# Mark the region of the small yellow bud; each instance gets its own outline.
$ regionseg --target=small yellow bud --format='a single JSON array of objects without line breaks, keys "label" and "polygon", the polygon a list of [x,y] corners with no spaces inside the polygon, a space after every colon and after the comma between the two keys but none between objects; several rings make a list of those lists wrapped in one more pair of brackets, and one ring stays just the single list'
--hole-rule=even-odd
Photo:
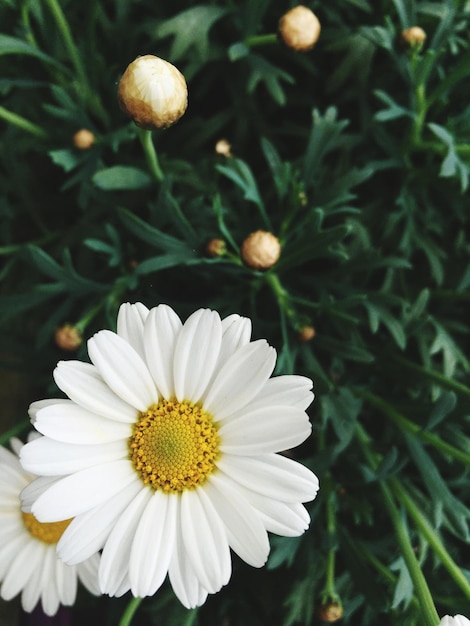
[{"label": "small yellow bud", "polygon": [[218,140],[215,146],[215,150],[217,154],[227,157],[232,157],[231,148],[231,146],[229,142],[225,139],[221,139],[219,140]]},{"label": "small yellow bud", "polygon": [[242,259],[247,266],[255,269],[266,270],[273,266],[279,259],[281,252],[281,246],[277,237],[271,233],[266,231],[259,230],[250,234],[242,243],[241,252]]},{"label": "small yellow bud", "polygon": [[76,327],[69,324],[66,324],[56,330],[54,337],[56,345],[63,350],[70,351],[75,351],[81,345],[82,341],[82,336],[80,331]]},{"label": "small yellow bud", "polygon": [[308,342],[312,340],[315,336],[316,332],[314,327],[312,326],[305,326],[299,330],[299,337],[300,341],[304,342]]},{"label": "small yellow bud", "polygon": [[409,28],[402,31],[401,35],[403,42],[411,48],[419,48],[423,45],[425,40],[427,36],[425,32],[420,26],[414,26]]},{"label": "small yellow bud", "polygon": [[119,81],[117,98],[121,109],[134,120],[137,126],[149,130],[171,126],[185,113],[188,101],[188,93],[185,78],[175,66],[168,62],[153,55],[146,55],[138,57],[130,63]]},{"label": "small yellow bud", "polygon": [[206,251],[209,256],[214,258],[220,256],[224,254],[226,250],[226,245],[224,240],[217,238],[213,238],[207,243],[206,247]]},{"label": "small yellow bud", "polygon": [[320,23],[317,17],[310,9],[303,5],[298,5],[284,14],[279,21],[278,29],[280,38],[285,45],[297,51],[307,51],[314,47],[320,35],[321,27]]},{"label": "small yellow bud", "polygon": [[298,194],[298,198],[300,206],[304,207],[307,206],[308,202],[308,199],[306,194],[304,191],[300,191]]},{"label": "small yellow bud", "polygon": [[76,148],[82,150],[86,150],[90,148],[95,142],[95,138],[94,134],[89,130],[85,128],[79,130],[73,135],[72,140],[73,143]]},{"label": "small yellow bud", "polygon": [[321,621],[329,623],[333,623],[337,621],[342,618],[343,614],[343,610],[341,605],[337,602],[330,602],[332,603],[325,604],[321,606],[318,615]]}]

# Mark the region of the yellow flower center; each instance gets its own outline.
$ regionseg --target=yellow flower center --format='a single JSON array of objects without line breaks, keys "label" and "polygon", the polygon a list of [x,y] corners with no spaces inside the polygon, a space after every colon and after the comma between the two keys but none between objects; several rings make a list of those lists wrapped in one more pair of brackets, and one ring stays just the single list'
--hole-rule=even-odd
[{"label": "yellow flower center", "polygon": [[161,489],[165,492],[177,493],[200,486],[215,469],[215,463],[219,455],[219,438],[212,416],[200,407],[188,401],[163,400],[157,405],[151,406],[147,411],[140,414],[140,419],[134,426],[134,431],[129,440],[130,455],[134,466],[145,484],[150,486],[155,490]]},{"label": "yellow flower center", "polygon": [[33,514],[22,512],[23,521],[27,529],[35,538],[48,544],[56,544],[59,540],[73,518],[57,522],[45,523],[39,522]]}]

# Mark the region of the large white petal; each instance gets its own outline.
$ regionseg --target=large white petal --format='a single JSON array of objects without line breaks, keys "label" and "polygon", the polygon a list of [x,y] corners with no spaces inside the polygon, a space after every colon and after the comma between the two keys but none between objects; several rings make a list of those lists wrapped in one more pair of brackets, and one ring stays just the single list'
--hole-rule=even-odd
[{"label": "large white petal", "polygon": [[41,400],[35,401],[31,403],[28,409],[28,414],[30,418],[31,423],[34,425],[36,418],[37,412],[42,409],[57,404],[71,403],[71,400],[57,399],[45,399]]},{"label": "large white petal", "polygon": [[45,553],[43,563],[43,574],[41,598],[41,602],[44,612],[51,617],[57,613],[60,603],[55,581],[54,579],[55,575],[57,558],[54,550],[46,550]]},{"label": "large white petal", "polygon": [[98,370],[104,380],[117,396],[140,411],[145,411],[153,404],[158,403],[158,395],[156,387],[145,363],[136,351],[123,339],[111,331],[104,330],[95,334],[88,342],[88,351],[91,360]]},{"label": "large white petal", "polygon": [[263,496],[246,488],[244,495],[257,510],[265,526],[267,531],[283,536],[301,536],[309,526],[310,522],[310,517],[304,505],[300,503],[288,503]]},{"label": "large white petal", "polygon": [[228,540],[231,548],[248,564],[255,567],[260,567],[264,565],[269,554],[270,546],[266,530],[258,514],[242,494],[239,488],[224,474],[219,472],[211,474],[204,489],[225,526]]},{"label": "large white petal", "polygon": [[224,454],[217,462],[217,466],[231,478],[245,487],[268,497],[286,502],[304,502],[313,500],[317,493],[319,485],[318,479],[314,473],[299,463],[278,454],[266,454],[257,458]]},{"label": "large white petal", "polygon": [[149,370],[160,393],[164,398],[169,399],[175,394],[174,386],[173,364],[176,340],[182,327],[182,322],[172,308],[166,305],[159,305],[151,310],[145,324],[145,355]]},{"label": "large white petal", "polygon": [[48,488],[60,480],[62,477],[49,477],[51,476],[43,477],[41,476],[31,481],[20,493],[22,511],[30,513],[32,506],[39,496],[43,494]]},{"label": "large white petal", "polygon": [[135,472],[130,461],[126,459],[112,462],[99,466],[95,466],[65,477],[56,482],[40,496],[32,506],[32,512],[40,522],[49,522],[67,519],[74,517],[104,503],[135,480]]},{"label": "large white petal", "polygon": [[181,527],[185,549],[193,568],[203,587],[210,593],[215,593],[228,582],[231,572],[231,563],[229,546],[224,526],[220,518],[209,499],[204,492],[204,488],[184,491],[181,496]]},{"label": "large white petal", "polygon": [[49,438],[62,442],[77,444],[95,444],[112,442],[129,438],[133,432],[130,424],[109,419],[90,412],[74,403],[65,401],[61,403],[57,403],[41,409],[36,414],[36,421],[35,426],[38,431]]},{"label": "large white petal", "polygon": [[187,400],[197,403],[203,395],[209,382],[212,378],[220,350],[222,337],[222,327],[220,318],[217,312],[213,311],[200,309],[191,315],[185,323],[179,334],[176,342],[174,358],[174,374],[175,394],[178,401]]},{"label": "large white petal", "polygon": [[232,314],[222,320],[222,330],[223,334],[222,339],[222,343],[218,363],[222,366],[226,360],[242,346],[247,344],[250,342],[251,334],[251,320],[240,316],[236,314]]},{"label": "large white petal", "polygon": [[290,407],[276,406],[278,407],[261,407],[254,411],[250,410],[244,416],[234,420],[230,419],[225,420],[219,430],[221,440],[220,451],[230,454],[253,455],[282,451],[296,446],[303,442],[311,433],[311,425],[304,411]]},{"label": "large white petal", "polygon": [[108,462],[126,458],[128,454],[127,442],[125,440],[96,445],[82,445],[66,444],[52,440],[47,437],[41,437],[26,444],[21,451],[21,462],[26,470],[38,475],[53,476],[65,475]]},{"label": "large white petal", "polygon": [[274,406],[278,405],[291,406],[305,411],[314,399],[314,395],[311,390],[313,385],[311,379],[302,376],[294,375],[284,375],[274,377],[269,379],[259,393],[253,400],[253,408],[260,406]]},{"label": "large white petal", "polygon": [[96,368],[90,364],[77,361],[60,361],[53,373],[55,381],[59,388],[72,400],[82,407],[92,412],[113,420],[131,423],[136,421],[136,409],[116,395],[103,380]]},{"label": "large white petal", "polygon": [[119,308],[117,319],[117,334],[127,341],[141,357],[143,360],[145,355],[144,346],[144,324],[150,310],[142,303],[139,302],[134,304],[124,303]]},{"label": "large white petal", "polygon": [[143,597],[155,594],[164,581],[168,572],[169,565],[174,548],[177,510],[179,500],[178,496],[173,494],[169,495],[165,494],[161,491],[156,491],[152,496],[141,516],[132,545],[129,566],[129,576],[131,583],[131,590],[134,596]]},{"label": "large white petal", "polygon": [[276,353],[274,348],[270,347],[265,340],[259,340],[243,346],[233,354],[223,366],[212,383],[204,399],[204,408],[214,416],[216,420],[221,420],[245,406],[260,392],[275,367]]},{"label": "large white petal", "polygon": [[183,540],[181,524],[181,508],[179,507],[177,513],[175,541],[174,550],[170,564],[169,571],[169,578],[175,594],[183,605],[189,609],[202,605],[207,597],[208,593],[202,586],[190,562],[187,557]]},{"label": "large white petal", "polygon": [[114,526],[103,549],[99,573],[99,581],[102,592],[114,596],[124,581],[128,579],[129,566],[132,544],[140,518],[152,495],[152,489],[142,489],[123,512]]},{"label": "large white petal", "polygon": [[[29,541],[29,537],[25,528],[25,531],[19,533],[7,543],[0,545],[0,580],[3,580],[10,567],[11,564],[17,554],[25,543],[25,541]],[[0,592],[2,589],[1,584],[0,586]]]},{"label": "large white petal", "polygon": [[65,562],[69,564],[75,564],[83,562],[103,547],[116,521],[142,488],[142,484],[137,475],[134,481],[101,505],[74,518],[65,531],[57,544],[57,555]]},{"label": "large white petal", "polygon": [[74,604],[76,596],[78,583],[77,577],[76,566],[68,566],[56,558],[56,573],[57,589],[61,605],[70,606]]},{"label": "large white petal", "polygon": [[50,546],[41,542],[37,542],[38,560],[39,558],[40,565],[32,570],[32,574],[25,586],[24,586],[21,597],[21,604],[24,611],[29,613],[33,611],[39,601],[44,583],[44,562],[47,550],[49,550]]}]

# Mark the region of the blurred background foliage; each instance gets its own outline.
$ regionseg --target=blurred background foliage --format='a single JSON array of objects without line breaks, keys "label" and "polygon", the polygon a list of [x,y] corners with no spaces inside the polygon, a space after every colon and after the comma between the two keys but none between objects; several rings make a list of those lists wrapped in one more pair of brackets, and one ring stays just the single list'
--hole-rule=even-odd
[{"label": "blurred background foliage", "polygon": [[[337,0],[308,2],[323,26],[315,48],[302,54],[289,49],[275,37],[280,17],[296,3],[277,0],[215,0],[162,3],[145,0],[2,0],[0,7],[0,349],[3,395],[16,386],[15,400],[2,417],[2,442],[28,431],[28,402],[56,392],[51,373],[58,359],[86,358],[86,341],[72,354],[55,343],[55,329],[67,323],[77,327],[85,339],[100,328],[114,328],[120,302],[168,303],[184,318],[198,307],[216,308],[223,316],[236,312],[252,318],[254,338],[265,337],[278,351],[277,374],[302,374],[314,379],[316,398],[310,410],[314,435],[292,454],[320,475],[321,493],[308,507],[312,517],[311,529],[299,539],[273,537],[268,568],[256,571],[235,558],[232,582],[197,611],[184,611],[167,588],[142,603],[135,623],[171,626],[323,625],[326,605],[342,604],[344,625],[420,625],[420,597],[406,551],[407,544],[424,574],[440,614],[470,614],[469,510],[470,418],[469,346],[470,254],[469,229],[470,117],[470,2],[466,0]],[[152,133],[164,180],[154,176],[147,138],[117,107],[116,86],[128,63],[141,54],[155,54],[175,64],[187,78],[189,109],[176,126]],[[274,233],[283,245],[280,261],[266,272],[250,269],[240,259],[240,247],[247,234],[260,229]],[[129,599],[92,598],[83,592],[74,611],[79,621],[93,615],[104,625],[117,624]],[[401,32],[418,24],[428,35],[422,46],[406,44]],[[87,150],[74,146],[73,135],[84,127],[94,134],[94,142]],[[211,257],[206,246],[214,238],[225,241],[226,253]],[[219,154],[214,147],[221,138],[230,142],[230,155]]]}]

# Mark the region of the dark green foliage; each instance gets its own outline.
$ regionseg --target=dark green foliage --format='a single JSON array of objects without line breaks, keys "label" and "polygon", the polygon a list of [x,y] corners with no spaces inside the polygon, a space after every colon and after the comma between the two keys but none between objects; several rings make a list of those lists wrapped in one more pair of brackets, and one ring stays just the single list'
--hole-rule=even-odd
[{"label": "dark green foliage", "polygon": [[[54,391],[50,375],[58,359],[87,358],[85,344],[72,357],[53,344],[54,329],[65,323],[77,324],[86,338],[100,328],[114,328],[119,303],[141,301],[150,307],[165,301],[184,318],[198,307],[216,308],[223,316],[235,312],[252,317],[254,337],[265,337],[278,350],[277,374],[297,373],[314,379],[316,398],[309,410],[314,434],[292,454],[319,475],[321,487],[317,500],[307,505],[313,522],[303,538],[273,538],[268,567],[257,572],[235,559],[232,582],[197,611],[184,611],[167,587],[141,604],[134,624],[176,626],[317,626],[320,604],[338,598],[344,607],[343,625],[428,626],[414,578],[395,533],[399,523],[427,580],[439,614],[470,614],[469,508],[470,424],[469,352],[470,220],[469,182],[470,168],[470,6],[468,0],[338,0],[308,3],[323,24],[320,39],[310,52],[296,53],[280,44],[275,35],[279,17],[295,3],[266,0],[187,2],[60,0],[66,26],[61,25],[53,0],[4,0],[0,4],[0,223],[0,352],[3,369],[25,373],[28,383],[20,412],[4,417],[2,442],[28,429],[27,404]],[[140,54],[155,54],[175,64],[188,80],[189,108],[176,126],[152,133],[162,177],[157,176],[139,130],[119,109],[116,98],[117,82],[129,63]],[[258,229],[273,231],[282,242],[280,262],[266,272],[248,269],[239,258],[244,237]],[[86,598],[75,607],[80,623],[96,615],[104,623],[117,624],[127,604],[122,600]],[[402,41],[401,30],[419,24],[428,34],[422,47],[411,48]],[[91,129],[97,141],[87,150],[76,149],[71,139],[79,128]],[[205,247],[212,237],[226,241],[226,254],[210,258]],[[230,141],[233,157],[218,155],[214,145],[221,137]],[[299,330],[312,324],[316,334],[308,344],[299,340]]]}]

